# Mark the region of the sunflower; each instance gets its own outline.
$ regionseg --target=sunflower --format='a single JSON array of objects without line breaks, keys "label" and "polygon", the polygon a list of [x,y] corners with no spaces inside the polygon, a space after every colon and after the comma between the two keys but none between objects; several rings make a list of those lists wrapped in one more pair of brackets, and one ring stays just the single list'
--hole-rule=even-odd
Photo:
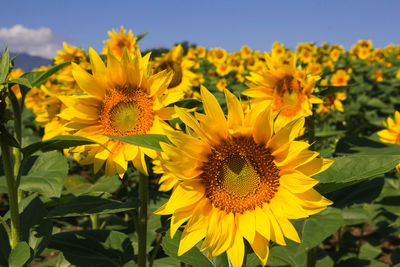
[{"label": "sunflower", "polygon": [[[12,70],[9,74],[9,80],[16,79],[20,77],[20,76],[24,74],[23,70],[19,68]],[[15,95],[17,99],[20,99],[22,95],[21,94],[20,88],[18,84],[16,84],[12,86],[11,89]]]},{"label": "sunflower", "polygon": [[126,49],[120,61],[109,51],[107,55],[107,67],[97,53],[90,47],[89,52],[93,76],[77,65],[73,64],[73,75],[80,87],[86,94],[59,97],[66,107],[58,116],[68,121],[64,127],[76,135],[86,137],[104,145],[107,149],[99,145],[92,145],[82,146],[70,150],[71,153],[79,153],[84,157],[79,163],[86,164],[94,164],[94,172],[97,172],[106,162],[105,175],[111,176],[117,173],[121,178],[126,171],[128,162],[132,160],[134,167],[146,175],[147,170],[144,158],[145,154],[153,158],[157,155],[153,150],[123,143],[110,138],[104,135],[124,136],[162,132],[161,126],[164,119],[170,119],[174,112],[173,108],[165,107],[183,97],[180,93],[166,94],[166,90],[172,77],[172,73],[165,71],[149,76],[149,61],[150,53],[143,57],[138,49],[131,55]]},{"label": "sunflower", "polygon": [[54,64],[58,64],[69,61],[75,61],[79,62],[85,60],[86,60],[86,56],[85,51],[74,46],[69,46],[67,43],[63,42],[63,44],[64,50],[60,50],[57,52],[58,54],[54,59]]},{"label": "sunflower", "polygon": [[[399,144],[400,146],[400,113],[399,111],[395,111],[394,116],[394,120],[390,117],[388,117],[386,122],[384,121],[383,120],[383,125],[384,125],[386,129],[382,130],[377,133],[380,138],[381,141],[387,143],[395,144]],[[396,167],[396,171],[400,172],[400,162]]]},{"label": "sunflower", "polygon": [[217,89],[222,92],[224,91],[225,88],[226,90],[227,84],[227,80],[224,78],[221,79],[215,82]]},{"label": "sunflower", "polygon": [[380,69],[376,70],[373,74],[372,72],[371,78],[375,78],[376,82],[382,82],[384,79],[384,73],[382,69]]},{"label": "sunflower", "polygon": [[260,108],[264,109],[266,105],[271,105],[274,115],[279,114],[276,124],[277,128],[291,120],[295,119],[302,116],[308,116],[312,114],[312,104],[317,103],[322,103],[323,101],[312,94],[316,81],[321,77],[314,75],[307,75],[306,71],[297,69],[296,66],[296,54],[289,58],[288,64],[282,63],[279,58],[272,59],[267,53],[265,56],[267,62],[268,70],[261,72],[251,72],[247,78],[249,81],[248,85],[249,89],[245,90],[243,94],[253,98],[253,102],[256,108]]},{"label": "sunflower", "polygon": [[319,105],[317,109],[317,113],[321,114],[325,114],[329,113],[333,110],[336,109],[341,112],[344,112],[342,101],[346,100],[347,96],[347,94],[342,92],[337,92],[327,97],[324,101],[324,103],[320,104]]},{"label": "sunflower", "polygon": [[350,77],[346,71],[342,69],[335,71],[335,74],[332,75],[331,80],[331,84],[334,86],[345,86],[347,85],[350,78]]},{"label": "sunflower", "polygon": [[184,56],[184,52],[183,48],[180,43],[167,53],[164,54],[160,57],[156,58],[153,67],[154,72],[157,73],[166,70],[173,71],[173,77],[168,87],[169,91],[178,91],[182,92],[186,96],[191,96],[193,93],[192,88],[193,82],[197,77],[190,69],[194,66],[195,62],[191,59]]},{"label": "sunflower", "polygon": [[244,238],[248,241],[264,266],[267,262],[270,240],[282,245],[286,244],[283,236],[300,243],[298,235],[289,219],[305,218],[322,210],[332,203],[312,188],[319,182],[309,177],[326,169],[332,164],[331,160],[316,158],[319,153],[308,150],[309,143],[294,140],[304,123],[303,117],[291,122],[275,133],[273,129],[273,116],[270,108],[260,112],[255,109],[244,115],[240,102],[233,94],[224,90],[228,109],[227,120],[215,97],[202,86],[201,96],[206,114],[196,113],[194,117],[184,110],[176,106],[176,111],[179,117],[199,138],[194,137],[181,131],[166,130],[166,134],[173,144],[161,143],[165,159],[160,162],[165,172],[175,175],[180,181],[175,187],[169,200],[155,212],[158,214],[171,215],[171,236],[173,237],[179,227],[187,221],[179,246],[178,255],[182,255],[204,238],[201,250],[209,249],[207,256],[214,257],[226,251],[233,266],[242,266],[244,254]]},{"label": "sunflower", "polygon": [[111,50],[113,54],[119,58],[121,58],[122,57],[124,48],[126,48],[127,49],[129,53],[135,53],[135,51],[138,45],[137,44],[137,37],[133,37],[133,34],[131,30],[127,33],[125,29],[121,25],[120,32],[117,32],[114,28],[112,32],[109,31],[108,34],[110,38],[110,40],[105,40],[104,42],[106,45],[103,50],[103,54],[107,54],[107,50]]}]

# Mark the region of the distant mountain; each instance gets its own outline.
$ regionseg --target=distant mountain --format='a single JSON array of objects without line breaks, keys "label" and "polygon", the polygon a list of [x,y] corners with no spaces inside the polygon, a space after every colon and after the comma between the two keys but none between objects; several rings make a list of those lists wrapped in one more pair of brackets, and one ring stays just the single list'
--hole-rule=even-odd
[{"label": "distant mountain", "polygon": [[10,58],[17,56],[14,63],[14,68],[20,68],[25,72],[31,71],[36,68],[38,68],[42,66],[47,66],[51,64],[52,60],[37,56],[33,56],[23,53],[19,53],[21,54],[10,52]]}]

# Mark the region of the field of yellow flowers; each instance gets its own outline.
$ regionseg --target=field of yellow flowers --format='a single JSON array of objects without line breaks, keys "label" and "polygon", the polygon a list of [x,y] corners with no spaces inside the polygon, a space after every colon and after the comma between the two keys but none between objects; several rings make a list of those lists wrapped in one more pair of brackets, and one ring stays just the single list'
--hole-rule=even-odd
[{"label": "field of yellow flowers", "polygon": [[374,48],[371,41],[361,40],[347,52],[341,45],[302,43],[293,50],[276,41],[270,51],[262,52],[243,46],[240,51],[229,53],[222,48],[209,49],[184,42],[171,48],[141,51],[138,44],[146,34],[136,36],[122,27],[110,32],[102,51],[86,50],[66,44],[50,65],[25,73],[14,65],[6,47],[0,59],[0,143],[1,147],[0,186],[0,266],[184,266],[334,266],[400,266],[400,45],[390,45],[385,48]]}]

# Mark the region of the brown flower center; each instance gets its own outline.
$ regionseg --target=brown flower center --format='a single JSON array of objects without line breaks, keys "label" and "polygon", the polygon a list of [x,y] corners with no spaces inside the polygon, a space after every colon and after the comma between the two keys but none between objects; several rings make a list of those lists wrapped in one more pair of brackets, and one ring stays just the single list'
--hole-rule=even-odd
[{"label": "brown flower center", "polygon": [[152,126],[154,121],[153,101],[146,93],[141,90],[136,90],[132,93],[126,88],[122,90],[111,90],[104,99],[100,114],[99,120],[103,127],[105,134],[117,136],[123,136],[139,134],[144,134],[148,132]]},{"label": "brown flower center", "polygon": [[206,188],[206,196],[212,203],[217,208],[234,213],[243,213],[248,210],[254,210],[257,206],[261,206],[272,199],[279,186],[279,170],[273,162],[273,157],[265,146],[265,144],[257,144],[252,137],[242,136],[237,137],[231,137],[214,146],[211,153],[208,156],[208,160],[202,167],[203,173],[201,174],[202,180]]}]

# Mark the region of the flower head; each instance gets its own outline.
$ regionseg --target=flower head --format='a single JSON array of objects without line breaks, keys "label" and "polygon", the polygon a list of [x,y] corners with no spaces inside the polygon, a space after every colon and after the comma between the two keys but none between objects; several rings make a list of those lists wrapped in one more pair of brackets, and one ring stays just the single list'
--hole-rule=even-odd
[{"label": "flower head", "polygon": [[88,73],[78,65],[73,64],[73,75],[79,86],[86,94],[59,97],[66,107],[58,116],[67,121],[65,128],[77,135],[86,137],[104,145],[107,149],[99,145],[91,145],[74,148],[69,152],[81,154],[83,158],[80,162],[84,164],[94,164],[95,173],[106,163],[105,174],[109,176],[117,174],[122,177],[126,170],[128,161],[132,161],[134,166],[140,171],[147,174],[147,169],[144,160],[144,154],[155,158],[155,152],[149,149],[123,143],[110,138],[104,135],[119,136],[154,133],[161,133],[162,120],[171,118],[174,109],[165,107],[181,98],[183,94],[166,94],[168,85],[172,77],[172,73],[164,71],[154,75],[149,75],[149,53],[143,58],[138,49],[131,55],[126,49],[120,61],[109,50],[106,67],[99,55],[91,48],[89,52],[92,68],[92,74]]},{"label": "flower head", "polygon": [[268,257],[270,240],[285,246],[284,236],[297,242],[301,242],[296,231],[289,219],[305,218],[322,210],[332,203],[312,188],[319,182],[309,177],[328,168],[333,161],[317,158],[318,152],[308,151],[309,143],[294,140],[304,123],[303,117],[291,122],[275,132],[273,128],[273,117],[270,107],[263,111],[254,109],[244,115],[240,102],[233,94],[225,90],[228,112],[227,120],[214,95],[202,86],[201,93],[205,114],[195,113],[194,117],[184,110],[176,107],[177,116],[191,129],[191,136],[181,131],[166,130],[166,134],[173,144],[160,143],[164,154],[159,163],[166,175],[172,174],[179,182],[175,187],[169,201],[160,208],[156,213],[165,215],[172,214],[171,223],[171,237],[175,234],[178,228],[187,221],[180,243],[178,252],[180,256],[203,239],[201,250],[209,249],[207,257],[214,257],[226,251],[234,267],[242,266],[245,237],[264,266]]},{"label": "flower head", "polygon": [[282,63],[279,59],[275,59],[266,54],[265,57],[267,61],[268,70],[258,72],[253,72],[246,78],[249,80],[248,87],[250,88],[243,92],[243,94],[253,98],[254,105],[263,109],[267,106],[271,105],[274,115],[279,114],[277,125],[278,128],[289,121],[302,116],[307,116],[312,114],[312,104],[317,103],[322,103],[322,100],[312,95],[316,81],[319,79],[319,76],[307,74],[305,70],[296,69],[296,55],[292,56],[287,63]]},{"label": "flower head", "polygon": [[105,40],[104,42],[106,45],[103,52],[104,53],[106,54],[108,50],[111,50],[114,55],[119,58],[121,58],[123,53],[124,48],[128,50],[129,53],[134,53],[138,45],[137,44],[137,37],[133,37],[133,33],[130,29],[128,33],[121,25],[120,32],[117,32],[114,28],[112,32],[108,32],[108,34],[110,38],[110,40]]}]

